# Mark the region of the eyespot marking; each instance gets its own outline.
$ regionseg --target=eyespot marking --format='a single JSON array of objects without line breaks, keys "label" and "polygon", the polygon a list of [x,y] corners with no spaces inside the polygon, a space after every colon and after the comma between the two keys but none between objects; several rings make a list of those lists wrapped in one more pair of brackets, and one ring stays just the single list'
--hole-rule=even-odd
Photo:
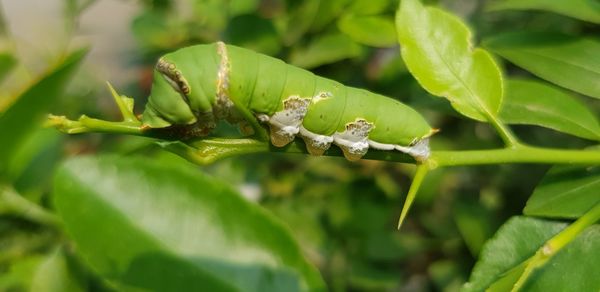
[{"label": "eyespot marking", "polygon": [[182,74],[176,67],[176,65],[167,61],[163,58],[160,58],[156,65],[156,69],[174,89],[184,95],[185,95],[186,100],[191,92],[191,88],[189,84],[185,78]]}]

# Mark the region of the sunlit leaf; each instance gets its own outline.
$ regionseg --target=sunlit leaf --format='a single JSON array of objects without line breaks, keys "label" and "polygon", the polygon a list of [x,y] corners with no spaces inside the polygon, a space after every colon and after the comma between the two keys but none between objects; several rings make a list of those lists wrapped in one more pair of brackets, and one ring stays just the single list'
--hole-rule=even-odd
[{"label": "sunlit leaf", "polygon": [[567,93],[559,89],[547,84],[530,80],[513,80],[507,80],[506,94],[500,116],[503,121],[512,124],[525,124],[542,126],[566,133],[584,138],[595,140],[600,140],[600,125],[594,114],[583,104],[578,101]]},{"label": "sunlit leaf", "polygon": [[0,154],[0,171],[9,164],[6,162],[11,158],[15,150],[30,132],[39,126],[39,121],[47,114],[47,110],[59,97],[69,78],[77,66],[85,55],[86,50],[79,50],[69,56],[55,68],[30,87],[22,94],[16,100],[0,117]]},{"label": "sunlit leaf", "polygon": [[600,202],[600,167],[562,166],[556,166],[550,170],[536,188],[533,194],[529,199],[523,211],[526,215],[550,217],[573,218],[578,218],[592,207]]},{"label": "sunlit leaf", "polygon": [[[567,223],[524,217],[513,217],[502,226],[494,237],[487,242],[472,272],[469,282],[463,286],[462,291],[484,291],[492,285],[494,291],[506,291],[502,287],[510,289],[522,272],[524,267],[523,262],[532,256],[546,241],[566,227]],[[523,291],[599,291],[600,285],[597,276],[600,272],[600,266],[596,263],[600,262],[600,225],[593,225],[585,230],[533,274],[523,287]]]},{"label": "sunlit leaf", "polygon": [[448,99],[456,110],[467,117],[482,121],[488,121],[496,117],[501,106],[503,90],[501,72],[489,53],[480,48],[472,49],[471,34],[468,28],[460,19],[453,15],[436,8],[424,7],[416,0],[405,0],[400,3],[400,8],[396,16],[396,25],[402,56],[409,70],[422,86],[433,95],[442,96]]},{"label": "sunlit leaf", "polygon": [[571,0],[567,1],[563,0],[497,0],[489,4],[488,9],[493,11],[514,9],[515,10],[543,10],[565,15],[575,18],[595,23],[600,23],[600,2],[592,0]]},{"label": "sunlit leaf", "polygon": [[330,64],[345,59],[359,56],[361,53],[361,46],[352,40],[348,36],[341,34],[333,34],[331,35],[326,35],[315,40],[305,48],[299,48],[293,52],[290,59],[292,64],[304,68],[313,68],[325,64]]},{"label": "sunlit leaf", "polygon": [[55,204],[69,234],[86,260],[99,274],[127,287],[157,291],[298,291],[323,289],[323,283],[316,269],[304,259],[297,244],[286,227],[258,206],[246,201],[223,183],[204,175],[188,163],[177,160],[153,161],[146,158],[110,157],[77,158],[69,160],[56,176],[54,194]]},{"label": "sunlit leaf", "polygon": [[540,77],[561,86],[592,97],[600,98],[600,53],[600,41],[594,39],[571,36],[557,33],[523,32],[512,32],[499,35],[484,41],[485,46],[502,57]]},{"label": "sunlit leaf", "polygon": [[359,16],[350,14],[340,18],[337,23],[339,30],[352,38],[356,42],[376,47],[391,47],[397,44],[396,32],[393,20],[380,16]]}]

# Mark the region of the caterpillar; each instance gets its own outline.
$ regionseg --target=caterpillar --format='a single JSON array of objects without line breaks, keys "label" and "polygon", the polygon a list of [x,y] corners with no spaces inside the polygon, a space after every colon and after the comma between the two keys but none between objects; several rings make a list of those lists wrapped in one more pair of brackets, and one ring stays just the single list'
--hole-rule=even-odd
[{"label": "caterpillar", "polygon": [[206,136],[215,128],[218,121],[223,120],[239,125],[242,132],[251,133],[254,126],[262,124],[268,125],[270,140],[274,146],[283,147],[294,140],[298,136],[304,140],[309,154],[322,155],[333,143],[341,148],[345,158],[353,162],[365,155],[369,148],[384,150],[397,150],[411,155],[419,162],[429,157],[429,137],[438,130],[431,128],[422,116],[413,109],[396,100],[361,89],[345,86],[335,81],[315,75],[308,71],[285,63],[281,60],[242,48],[218,42],[216,43],[190,46],[162,56],[158,61],[153,72],[153,81],[149,98],[142,115],[143,128],[151,129],[184,126],[191,130],[193,136]]}]

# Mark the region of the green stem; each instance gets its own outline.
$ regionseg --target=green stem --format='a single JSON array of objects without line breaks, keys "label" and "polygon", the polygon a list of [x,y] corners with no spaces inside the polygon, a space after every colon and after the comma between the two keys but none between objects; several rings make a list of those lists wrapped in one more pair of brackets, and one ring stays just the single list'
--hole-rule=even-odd
[{"label": "green stem", "polygon": [[[184,143],[179,141],[171,142],[159,142],[160,146],[181,156],[195,163],[202,165],[210,164],[218,160],[234,156],[244,155],[245,154],[270,152],[294,154],[308,154],[306,147],[303,141],[298,139],[284,147],[276,147],[267,142],[251,139],[210,138],[212,139],[201,139]],[[407,163],[415,163],[415,161],[411,156],[397,151],[385,151],[371,150],[362,158],[367,159],[385,161],[391,161]],[[329,156],[335,156],[344,157],[343,152],[338,148],[332,147],[323,154]]]},{"label": "green stem", "polygon": [[412,182],[399,218],[397,229],[400,229],[409,210],[424,179],[429,170],[428,165],[424,164],[418,164],[416,170],[415,175]]},{"label": "green stem", "polygon": [[570,150],[545,148],[522,145],[517,145],[511,148],[500,149],[482,150],[452,151],[433,151],[428,163],[433,167],[491,164],[516,163],[533,163],[556,164],[600,164],[600,151],[596,150]]},{"label": "green stem", "polygon": [[[515,163],[573,164],[600,164],[600,150],[577,150],[555,149],[530,146],[521,144],[514,139],[508,128],[498,123],[501,128],[505,129],[505,137],[511,146],[501,149],[450,151],[432,151],[431,156],[425,163],[431,169],[443,166],[456,166],[490,164]],[[307,153],[306,148],[300,139],[283,148],[272,147],[268,142],[254,139],[231,139],[209,138],[187,143],[198,151],[196,161],[207,163],[215,161],[222,158],[250,153],[262,152]],[[64,132],[72,134],[91,132],[120,133],[157,138],[169,138],[165,131],[156,131],[143,128],[141,122],[136,119],[132,121],[127,119],[132,117],[124,114],[126,120],[121,122],[111,122],[82,116],[76,121],[70,120],[63,116],[50,116],[47,125],[53,126]],[[370,150],[363,158],[367,159],[409,163],[417,163],[414,159],[408,155],[395,151],[386,151]],[[342,152],[336,147],[332,147],[324,154],[328,156],[342,156]],[[191,153],[192,149],[181,150],[181,146],[174,146],[178,153]],[[199,157],[209,155],[208,159]],[[129,108],[126,104],[122,108]]]},{"label": "green stem", "polygon": [[545,264],[559,251],[565,246],[571,242],[583,231],[588,227],[600,220],[600,202],[573,223],[545,243],[536,253],[533,257],[529,259],[526,267],[523,273],[513,287],[512,291],[519,291],[523,286],[535,270]]},{"label": "green stem", "polygon": [[92,132],[115,133],[148,136],[141,126],[141,122],[137,121],[133,121],[113,122],[91,118],[84,115],[77,120],[76,121],[67,119],[65,116],[58,116],[50,115],[46,123],[46,126],[52,126],[68,134],[75,134]]},{"label": "green stem", "polygon": [[495,116],[491,115],[492,114],[487,113],[487,119],[490,124],[495,128],[497,132],[500,136],[504,143],[507,148],[511,148],[519,145],[520,143],[516,136],[513,133],[510,128]]},{"label": "green stem", "polygon": [[14,189],[6,186],[0,188],[0,206],[2,206],[0,213],[17,215],[22,218],[44,225],[55,226],[59,225],[60,221],[57,216],[47,211],[40,206],[31,202],[17,193]]}]

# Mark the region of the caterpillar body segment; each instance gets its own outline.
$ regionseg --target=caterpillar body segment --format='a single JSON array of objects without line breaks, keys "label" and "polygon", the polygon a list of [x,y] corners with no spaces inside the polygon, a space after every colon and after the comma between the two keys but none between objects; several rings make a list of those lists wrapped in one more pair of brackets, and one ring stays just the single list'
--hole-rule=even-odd
[{"label": "caterpillar body segment", "polygon": [[431,128],[419,113],[411,108],[393,99],[364,90],[345,86],[335,81],[317,76],[306,70],[289,65],[280,60],[245,49],[220,43],[187,47],[161,57],[155,68],[152,89],[142,120],[145,126],[151,128],[161,128],[173,126],[192,126],[194,134],[201,136],[209,134],[219,120],[224,119],[231,123],[238,123],[242,130],[252,129],[249,125],[265,124],[269,126],[271,143],[279,147],[285,146],[297,137],[302,138],[311,154],[322,155],[333,143],[341,148],[348,160],[359,160],[370,148],[405,152],[420,160],[425,160],[429,155],[428,138],[437,131]]}]

